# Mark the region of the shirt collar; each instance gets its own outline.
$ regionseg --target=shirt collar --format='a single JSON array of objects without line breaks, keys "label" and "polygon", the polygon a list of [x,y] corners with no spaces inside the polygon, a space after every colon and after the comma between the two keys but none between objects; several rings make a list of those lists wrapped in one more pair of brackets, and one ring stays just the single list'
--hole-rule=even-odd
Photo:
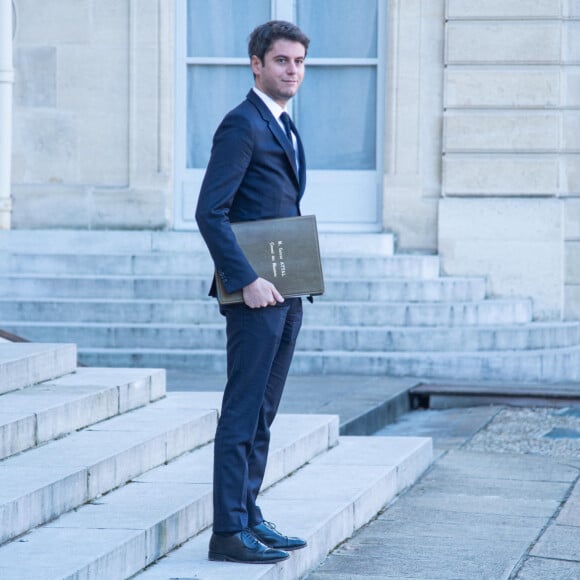
[{"label": "shirt collar", "polygon": [[287,112],[285,108],[282,107],[277,103],[269,96],[254,86],[253,90],[261,99],[270,111],[276,120],[279,120],[280,115],[284,112]]}]

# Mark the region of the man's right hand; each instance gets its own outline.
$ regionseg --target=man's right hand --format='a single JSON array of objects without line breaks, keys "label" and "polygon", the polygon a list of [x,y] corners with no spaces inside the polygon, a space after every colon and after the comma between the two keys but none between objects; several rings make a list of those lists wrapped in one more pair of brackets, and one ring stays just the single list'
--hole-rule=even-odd
[{"label": "man's right hand", "polygon": [[262,278],[257,278],[255,281],[244,287],[242,292],[244,303],[251,308],[259,308],[276,305],[276,303],[281,303],[285,300],[272,283]]}]

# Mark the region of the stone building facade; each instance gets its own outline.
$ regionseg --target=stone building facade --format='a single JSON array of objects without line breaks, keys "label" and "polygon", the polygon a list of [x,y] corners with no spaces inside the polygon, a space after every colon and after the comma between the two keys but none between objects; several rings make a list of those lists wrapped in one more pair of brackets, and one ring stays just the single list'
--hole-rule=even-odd
[{"label": "stone building facade", "polygon": [[[366,66],[377,85],[375,117],[377,163],[368,171],[314,170],[308,193],[323,228],[345,234],[384,231],[395,233],[398,251],[439,253],[445,274],[486,274],[491,296],[531,296],[536,319],[580,319],[580,1],[568,0],[368,0],[376,21],[376,51],[340,62],[312,49],[312,71],[331,66]],[[184,53],[188,26],[212,16],[195,12],[205,3],[178,0],[12,0],[15,9],[11,227],[15,229],[174,230],[195,228],[190,218],[200,176],[184,167],[183,142],[190,136],[185,99],[196,100],[188,87],[188,66],[238,66],[244,61],[239,54],[223,61]],[[351,220],[330,214],[327,196],[336,182],[345,189],[337,205],[352,213],[358,211],[357,193],[378,178],[377,198],[365,203],[378,215]],[[269,16],[293,19],[306,1],[266,0]],[[361,9],[359,1],[333,0],[343,26]],[[217,27],[208,36],[232,35],[240,30]],[[229,0],[236,9],[255,2]],[[346,98],[332,106],[340,109]]]}]

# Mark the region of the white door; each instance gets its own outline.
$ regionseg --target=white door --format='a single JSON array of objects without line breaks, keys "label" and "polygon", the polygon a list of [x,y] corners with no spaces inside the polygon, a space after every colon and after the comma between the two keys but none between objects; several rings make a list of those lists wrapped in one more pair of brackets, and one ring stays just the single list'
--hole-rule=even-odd
[{"label": "white door", "polygon": [[177,229],[195,229],[194,216],[198,193],[210,153],[212,136],[224,114],[240,102],[253,84],[247,51],[247,37],[256,25],[271,19],[282,19],[296,22],[311,39],[305,78],[298,95],[291,102],[293,117],[299,129],[306,150],[308,171],[306,192],[302,204],[303,214],[316,213],[320,231],[379,231],[381,221],[384,87],[386,0],[221,0],[215,3],[204,0],[177,0],[176,63],[176,208],[175,223]]}]

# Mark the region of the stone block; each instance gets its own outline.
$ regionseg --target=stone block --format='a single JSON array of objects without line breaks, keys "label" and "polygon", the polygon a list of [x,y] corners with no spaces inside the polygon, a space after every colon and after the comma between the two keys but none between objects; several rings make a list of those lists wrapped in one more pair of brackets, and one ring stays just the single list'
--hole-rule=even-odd
[{"label": "stone block", "polygon": [[[1,439],[0,454],[2,458],[46,442],[110,417],[118,413],[119,409],[117,390],[115,386],[96,386],[79,378],[79,374],[75,373],[59,379],[5,394],[3,400],[10,412],[0,412],[0,430],[3,434]],[[5,453],[6,448],[10,453]]]},{"label": "stone block", "polygon": [[[180,483],[211,484],[213,475],[213,444],[209,444],[197,449],[192,453],[185,454],[176,460],[165,465],[152,469],[135,479],[136,482],[169,484],[170,483]],[[276,458],[280,450],[276,449],[271,449],[269,458]]]},{"label": "stone block", "polygon": [[168,433],[166,437],[166,452],[169,460],[189,451],[192,449],[192,442],[196,442],[195,446],[203,445],[211,441],[214,436],[217,424],[217,413],[213,411],[201,411],[191,411],[192,420],[186,423],[180,425]]},{"label": "stone block", "polygon": [[[560,101],[560,72],[557,68],[529,66],[522,68],[498,67],[475,67],[464,66],[448,68],[446,73],[445,94],[445,108],[464,107],[523,107],[556,107]],[[578,92],[570,91],[570,99],[580,100],[580,74],[578,80]]]},{"label": "stone block", "polygon": [[37,229],[48,228],[141,229],[161,229],[167,225],[166,206],[166,192],[162,190],[111,189],[107,188],[96,189],[77,186],[46,184],[48,185],[19,185],[14,187],[14,202],[13,221],[14,227]]},{"label": "stone block", "polygon": [[564,301],[565,305],[564,312],[564,316],[566,320],[580,320],[580,284],[567,284],[564,288]]},{"label": "stone block", "polygon": [[265,493],[267,500],[290,501],[300,499],[308,500],[331,501],[346,504],[354,497],[354,514],[353,531],[365,523],[388,501],[396,495],[396,467],[380,466],[356,465],[357,478],[352,478],[353,464],[321,464],[315,459],[310,464],[308,469],[299,471],[285,481],[283,486],[274,486]]},{"label": "stone block", "polygon": [[23,183],[52,183],[79,182],[80,178],[78,167],[78,118],[73,114],[55,110],[38,109],[26,111],[22,110],[14,116],[13,167],[13,181]]},{"label": "stone block", "polygon": [[394,237],[392,233],[370,234],[358,234],[354,233],[346,236],[342,234],[330,233],[321,232],[319,236],[320,250],[322,255],[376,255],[377,253],[381,255],[394,255]]},{"label": "stone block", "polygon": [[89,226],[91,209],[86,190],[83,186],[59,186],[46,184],[48,185],[20,185],[13,188],[14,201],[13,218],[13,227],[18,228],[53,228],[58,227],[85,228]]},{"label": "stone block", "polygon": [[567,241],[565,245],[565,284],[580,285],[580,241]]},{"label": "stone block", "polygon": [[[103,188],[92,191],[92,203],[93,207],[92,224],[93,229],[107,229],[111,228],[126,229],[160,229],[166,227],[167,223],[166,209],[167,201],[167,192],[155,189],[144,190],[140,189],[116,189]],[[157,259],[153,255],[151,259]]]},{"label": "stone block", "polygon": [[531,555],[578,562],[580,561],[580,527],[576,526],[569,526],[552,524],[539,539],[531,551]]},{"label": "stone block", "polygon": [[569,18],[580,18],[580,0],[565,0],[564,5],[564,15]]},{"label": "stone block", "polygon": [[[77,529],[80,536],[88,529],[118,529],[130,534],[135,530],[139,530],[148,537],[147,562],[152,562],[211,524],[211,483],[201,484],[174,482],[162,485],[142,482],[128,485],[115,492],[102,498],[90,509],[84,509],[65,515],[55,522],[48,525],[46,529]],[[82,542],[82,537],[76,541]],[[139,571],[140,566],[133,571]]]},{"label": "stone block", "polygon": [[348,465],[355,466],[364,465],[369,466],[373,465],[392,466],[396,468],[396,487],[398,494],[418,479],[431,463],[433,452],[431,439],[423,437],[377,437],[366,443],[364,447],[360,445],[359,436],[341,437],[339,445],[317,459],[317,463],[332,465]]},{"label": "stone block", "polygon": [[561,59],[561,27],[559,22],[538,22],[534,21],[506,22],[486,22],[451,22],[447,25],[446,64],[481,63],[520,63],[524,64],[559,63]]},{"label": "stone block", "polygon": [[[94,44],[114,48],[118,51],[126,51],[128,44],[130,33],[130,3],[116,0],[100,0],[93,2],[92,25],[92,31],[91,40]],[[138,15],[141,10],[141,4],[140,5]]]},{"label": "stone block", "polygon": [[128,411],[145,405],[149,403],[151,399],[150,386],[150,377],[145,377],[123,384],[119,385],[118,389],[119,403],[119,413],[124,413]]},{"label": "stone block", "polygon": [[65,111],[74,112],[78,119],[78,156],[79,172],[82,177],[82,182],[93,185],[124,186],[128,184],[129,169],[128,164],[129,122],[128,112],[129,90],[129,69],[127,49],[121,50],[110,46],[100,47],[91,46],[79,48],[71,46],[59,49],[57,86],[59,107]]},{"label": "stone block", "polygon": [[19,47],[14,53],[15,84],[14,85],[14,101],[15,107],[43,107],[52,108],[56,106],[56,47]]},{"label": "stone block", "polygon": [[26,542],[13,542],[2,548],[3,552],[2,565],[3,580],[19,580],[23,578],[47,579],[52,578],[128,578],[144,566],[146,559],[146,536],[139,531],[107,529],[84,529],[81,537],[77,528],[40,528],[26,536]]},{"label": "stone block", "polygon": [[450,112],[445,116],[444,137],[444,147],[446,152],[484,151],[557,151],[560,144],[560,115],[556,112],[537,113],[533,112],[513,112]]},{"label": "stone block", "polygon": [[511,0],[507,2],[504,0],[447,0],[447,6],[446,15],[448,19],[475,19],[502,18],[507,19],[516,18],[520,19],[539,18],[560,18],[560,0]]},{"label": "stone block", "polygon": [[[86,470],[79,470],[74,473],[69,473],[62,465],[44,464],[42,474],[38,474],[34,477],[35,470],[29,466],[10,463],[10,469],[5,469],[0,475],[0,544],[45,522],[49,521],[87,501],[87,481],[88,475]],[[33,479],[34,484],[24,486],[23,482],[29,483]]]},{"label": "stone block", "polygon": [[[107,390],[76,385],[75,390],[78,398],[66,401],[67,390],[69,394],[71,390],[49,386],[45,389],[54,396],[46,398],[48,403],[53,398],[53,407],[39,408],[36,413],[37,429],[37,443],[45,443],[76,430],[96,422],[107,419],[118,412],[118,396],[116,391],[112,389]],[[64,395],[61,402],[57,399],[60,392]]]},{"label": "stone block", "polygon": [[571,195],[580,196],[580,155],[566,155],[562,157],[562,169],[563,167],[562,176],[563,180],[562,187],[562,195]]},{"label": "stone block", "polygon": [[0,353],[0,394],[19,389],[71,373],[76,370],[77,352],[75,344],[53,344],[13,343],[9,342],[1,344]]},{"label": "stone block", "polygon": [[556,560],[551,556],[547,558],[533,557],[528,557],[518,571],[517,576],[517,580],[537,580],[541,578],[580,578],[580,562],[574,562],[566,560]]},{"label": "stone block", "polygon": [[502,196],[506,195],[510,196],[557,195],[560,190],[560,161],[557,155],[508,155],[449,154],[444,157],[443,166],[443,192],[447,195],[469,195],[478,196],[487,195]]},{"label": "stone block", "polygon": [[580,527],[580,503],[577,497],[573,494],[568,500],[564,506],[563,506],[562,510],[558,516],[556,521],[558,524],[571,526]]},{"label": "stone block", "polygon": [[[22,412],[11,411],[7,412],[0,412],[0,460],[29,448],[33,447],[36,443],[36,424],[35,417]],[[10,395],[3,395],[6,397]]]},{"label": "stone block", "polygon": [[[577,470],[575,466],[562,462],[560,457],[543,456],[530,453],[503,453],[501,462],[497,462],[497,456],[493,453],[481,453],[477,445],[473,445],[467,450],[454,450],[443,459],[439,464],[450,479],[458,481],[472,478],[484,484],[484,479],[507,480],[513,480],[537,483],[539,489],[551,483],[559,484],[563,483],[572,484],[577,480]],[[473,430],[473,433],[480,431],[495,413],[488,408],[489,417],[481,417],[482,424]],[[473,421],[471,415],[461,415],[467,423]],[[480,406],[481,414],[485,414]],[[518,478],[513,478],[516,473]],[[468,435],[462,433],[462,437]]]},{"label": "stone block", "polygon": [[149,395],[152,402],[162,398],[166,395],[166,369],[158,369],[154,372],[152,372],[150,379]]},{"label": "stone block", "polygon": [[16,39],[17,43],[38,45],[43,44],[49,45],[84,44],[90,41],[91,33],[92,0],[44,0],[40,3],[36,0],[18,0],[18,25]]},{"label": "stone block", "polygon": [[566,63],[580,64],[580,21],[569,21],[564,24],[563,34],[564,32],[563,53],[563,61]]},{"label": "stone block", "polygon": [[[79,118],[78,127],[78,171],[82,178],[82,182],[90,184],[96,188],[91,191],[99,191],[97,187],[118,188],[126,188],[129,184],[129,153],[128,120],[125,115],[108,110],[104,112],[86,112]],[[111,223],[110,228],[117,227]]]},{"label": "stone block", "polygon": [[580,199],[574,198],[565,199],[565,237],[566,241],[580,241]]},{"label": "stone block", "polygon": [[440,189],[440,178],[437,179],[437,197],[427,195],[423,192],[421,180],[416,178],[408,179],[402,179],[398,176],[385,176],[383,191],[383,224],[386,230],[395,232],[397,237],[396,242],[397,248],[407,250],[425,249],[436,251],[436,229],[437,199]]},{"label": "stone block", "polygon": [[563,87],[562,105],[569,107],[580,107],[580,67],[572,66],[563,67],[562,71],[563,79]]},{"label": "stone block", "polygon": [[116,443],[120,438],[119,432],[107,432],[93,433],[91,438],[81,442],[74,447],[86,456],[92,452],[93,445],[101,449],[111,449],[107,452],[100,452],[97,457],[93,452],[93,459],[91,464],[87,469],[89,474],[88,487],[89,498],[94,498],[115,488],[121,484],[166,461],[166,434],[154,435],[145,440],[142,433],[123,433],[122,439],[125,444],[122,449]]},{"label": "stone block", "polygon": [[284,414],[278,416],[273,427],[271,448],[277,453],[269,460],[264,480],[264,488],[281,479],[286,474],[294,471],[304,464],[305,460],[319,455],[338,442],[338,416],[328,415],[288,415]]},{"label": "stone block", "polygon": [[[117,231],[101,232],[74,230],[35,230],[33,237],[28,231],[22,230],[0,231],[0,251],[9,252],[21,252],[29,254],[68,254],[73,247],[76,255],[86,262],[85,254],[107,254],[118,253],[117,258],[122,260],[122,255],[128,256],[132,253],[147,253],[152,249],[151,232],[142,231],[138,232]],[[169,232],[163,232],[158,235],[169,234]]]},{"label": "stone block", "polygon": [[563,112],[562,133],[562,150],[568,152],[580,152],[580,112],[567,110]]},{"label": "stone block", "polygon": [[492,296],[528,296],[533,299],[534,313],[538,319],[561,319],[563,312],[564,266],[564,230],[563,204],[560,200],[538,199],[444,199],[440,201],[439,220],[439,247],[444,271],[450,275],[465,275],[485,272],[488,277],[488,290]]}]

